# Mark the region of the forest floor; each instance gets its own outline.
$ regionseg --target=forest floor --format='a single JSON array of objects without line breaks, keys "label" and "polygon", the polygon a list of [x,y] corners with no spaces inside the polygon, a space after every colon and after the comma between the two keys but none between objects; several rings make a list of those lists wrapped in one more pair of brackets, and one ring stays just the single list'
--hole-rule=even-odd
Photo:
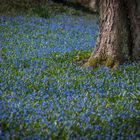
[{"label": "forest floor", "polygon": [[[7,12],[1,14],[0,19],[0,96],[0,139],[6,140],[13,139],[39,139],[81,139],[79,140],[100,139],[112,140],[115,139],[135,139],[140,137],[140,67],[140,63],[133,63],[121,65],[118,69],[112,70],[104,66],[94,69],[90,69],[82,67],[82,61],[89,57],[95,42],[98,31],[98,24],[96,16],[89,14],[83,14],[79,11],[69,8],[63,11],[62,7],[54,14],[50,15],[51,12],[46,13],[41,10],[23,14],[22,15],[13,13],[11,15]],[[52,7],[49,8],[53,11]]]}]

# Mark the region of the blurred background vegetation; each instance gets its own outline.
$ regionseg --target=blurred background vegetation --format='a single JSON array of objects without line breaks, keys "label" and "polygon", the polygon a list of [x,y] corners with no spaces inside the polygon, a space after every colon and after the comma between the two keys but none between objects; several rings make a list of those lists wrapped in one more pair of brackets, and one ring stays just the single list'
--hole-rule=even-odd
[{"label": "blurred background vegetation", "polygon": [[88,7],[89,3],[90,0],[0,0],[0,15],[9,15],[14,16],[15,14],[24,15],[24,14],[29,15],[33,15],[45,18],[47,18],[54,15],[61,13],[68,13],[78,15],[86,13],[92,14],[94,12],[95,14],[95,10],[92,9]]}]

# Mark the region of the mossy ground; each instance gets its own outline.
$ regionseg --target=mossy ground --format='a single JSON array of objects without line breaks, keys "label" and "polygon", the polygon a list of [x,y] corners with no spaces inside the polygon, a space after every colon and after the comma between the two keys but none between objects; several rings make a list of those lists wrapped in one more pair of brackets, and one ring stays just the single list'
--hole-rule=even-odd
[{"label": "mossy ground", "polygon": [[115,68],[119,66],[119,62],[112,58],[105,55],[100,55],[102,56],[96,57],[98,58],[90,57],[84,65],[84,66],[94,68],[98,67],[102,65],[107,66],[105,67]]}]

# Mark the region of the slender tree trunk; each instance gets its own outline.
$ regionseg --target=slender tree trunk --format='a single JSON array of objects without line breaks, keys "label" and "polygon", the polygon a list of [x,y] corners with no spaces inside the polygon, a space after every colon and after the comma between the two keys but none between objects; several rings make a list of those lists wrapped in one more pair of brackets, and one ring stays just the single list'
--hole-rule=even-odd
[{"label": "slender tree trunk", "polygon": [[[139,49],[139,35],[138,33],[139,29],[139,25],[136,25],[137,29],[134,29],[136,24],[138,24],[135,14],[130,6],[132,3],[134,6],[135,1],[129,0],[129,3],[125,2],[125,0],[100,0],[99,6],[100,22],[100,31],[97,39],[96,46],[91,55],[91,56],[88,61],[85,65],[87,66],[91,66],[95,67],[101,64],[113,67],[126,61],[131,59],[133,57],[139,59],[140,55],[140,53],[138,53]],[[132,38],[133,38],[134,42],[133,42],[135,45],[132,44]],[[135,31],[133,33],[133,30],[137,30]],[[133,19],[130,18],[133,17]],[[129,6],[128,8],[126,7]],[[133,23],[136,22],[135,24]],[[134,37],[137,36],[136,38]],[[133,45],[133,49],[132,46],[132,45]]]}]

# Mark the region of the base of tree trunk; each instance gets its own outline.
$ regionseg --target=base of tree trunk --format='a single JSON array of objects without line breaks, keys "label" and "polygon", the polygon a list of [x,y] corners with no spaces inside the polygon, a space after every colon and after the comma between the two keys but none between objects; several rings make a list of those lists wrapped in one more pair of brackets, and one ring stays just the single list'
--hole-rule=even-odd
[{"label": "base of tree trunk", "polygon": [[89,59],[85,64],[84,66],[89,67],[97,67],[100,65],[104,65],[112,68],[116,67],[121,64],[122,64],[131,60],[138,61],[140,60],[140,33],[139,35],[140,27],[140,17],[136,15],[136,6],[138,6],[138,11],[140,7],[140,3],[139,0],[129,0],[130,2],[123,0],[100,0],[99,6],[100,22],[100,26],[99,24],[100,29],[99,34],[97,38],[96,45]]},{"label": "base of tree trunk", "polygon": [[86,67],[90,67],[95,68],[101,65],[103,65],[111,68],[115,68],[119,66],[120,62],[119,61],[107,56],[108,55],[102,55],[99,57],[95,58],[93,57],[89,58],[89,60],[83,65]]}]

